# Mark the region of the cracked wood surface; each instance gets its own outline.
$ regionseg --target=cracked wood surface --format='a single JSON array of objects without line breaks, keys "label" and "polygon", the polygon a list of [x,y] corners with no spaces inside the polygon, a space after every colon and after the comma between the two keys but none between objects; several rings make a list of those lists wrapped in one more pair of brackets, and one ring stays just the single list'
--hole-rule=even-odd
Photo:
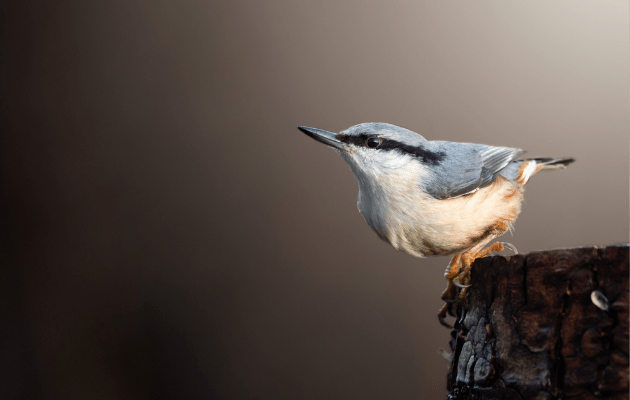
[{"label": "cracked wood surface", "polygon": [[468,290],[467,309],[459,305],[450,343],[452,353],[449,357],[452,361],[448,376],[448,399],[628,399],[628,245],[601,247],[589,247],[545,251],[509,257],[498,256],[479,259],[472,266],[472,286]]}]

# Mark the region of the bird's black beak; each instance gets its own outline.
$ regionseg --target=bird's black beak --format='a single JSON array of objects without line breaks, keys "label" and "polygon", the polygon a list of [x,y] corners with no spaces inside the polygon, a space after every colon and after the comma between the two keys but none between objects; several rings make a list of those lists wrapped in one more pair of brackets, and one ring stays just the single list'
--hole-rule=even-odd
[{"label": "bird's black beak", "polygon": [[319,129],[302,126],[298,126],[298,129],[310,137],[320,142],[330,146],[337,149],[342,149],[343,143],[336,138],[336,134],[334,133]]}]

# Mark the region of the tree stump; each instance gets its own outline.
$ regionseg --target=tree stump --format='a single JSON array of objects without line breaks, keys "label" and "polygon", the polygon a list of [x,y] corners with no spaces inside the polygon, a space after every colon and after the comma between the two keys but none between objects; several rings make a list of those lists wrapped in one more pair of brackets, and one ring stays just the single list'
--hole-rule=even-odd
[{"label": "tree stump", "polygon": [[628,301],[629,248],[627,244],[601,248],[591,247],[545,251],[509,257],[498,256],[479,259],[472,265],[472,285],[468,290],[467,304],[458,306],[456,320],[450,342],[452,363],[448,375],[448,399],[628,399]]}]

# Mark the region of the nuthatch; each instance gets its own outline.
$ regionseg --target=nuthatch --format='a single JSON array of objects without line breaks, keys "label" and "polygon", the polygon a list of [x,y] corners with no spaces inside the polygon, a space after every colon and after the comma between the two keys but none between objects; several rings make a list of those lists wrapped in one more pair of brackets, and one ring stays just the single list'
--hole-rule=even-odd
[{"label": "nuthatch", "polygon": [[445,273],[448,285],[441,298],[447,302],[438,315],[441,323],[448,326],[444,321],[447,312],[452,315],[451,304],[457,299],[456,286],[464,288],[459,295],[463,298],[470,281],[470,266],[474,260],[507,247],[516,253],[516,248],[508,243],[496,242],[485,248],[487,244],[510,229],[519,214],[525,185],[531,176],[544,169],[564,168],[575,160],[543,158],[514,160],[525,151],[513,148],[443,141],[428,141],[422,136],[404,128],[384,123],[361,123],[337,134],[319,129],[300,126],[300,130],[312,138],[334,148],[349,165],[359,183],[358,208],[368,224],[380,237],[397,249],[417,257],[454,255]]}]

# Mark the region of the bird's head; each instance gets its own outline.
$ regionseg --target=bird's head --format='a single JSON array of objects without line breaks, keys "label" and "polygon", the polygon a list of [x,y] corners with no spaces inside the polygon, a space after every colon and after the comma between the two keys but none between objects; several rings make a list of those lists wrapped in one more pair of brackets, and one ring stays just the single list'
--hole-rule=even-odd
[{"label": "bird's head", "polygon": [[429,151],[427,140],[420,135],[407,129],[386,123],[363,123],[351,127],[337,134],[319,129],[301,126],[297,128],[314,139],[330,146],[336,150],[350,166],[357,178],[361,176],[377,176],[403,170],[407,168],[417,168],[419,163],[437,163],[439,155]]}]

